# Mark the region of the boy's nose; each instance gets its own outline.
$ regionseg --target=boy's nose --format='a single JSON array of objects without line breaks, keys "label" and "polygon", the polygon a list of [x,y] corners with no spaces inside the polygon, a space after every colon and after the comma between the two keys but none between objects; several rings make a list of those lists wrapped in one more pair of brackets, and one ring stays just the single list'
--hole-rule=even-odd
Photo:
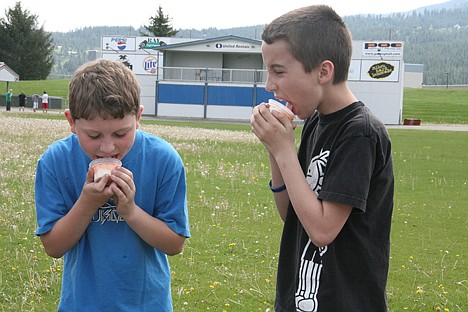
[{"label": "boy's nose", "polygon": [[265,85],[265,87],[266,91],[270,92],[274,92],[276,87],[274,83],[272,81],[268,75]]},{"label": "boy's nose", "polygon": [[115,146],[112,140],[102,140],[100,146],[100,151],[104,154],[109,154],[107,155],[113,154],[114,150],[115,150]]}]

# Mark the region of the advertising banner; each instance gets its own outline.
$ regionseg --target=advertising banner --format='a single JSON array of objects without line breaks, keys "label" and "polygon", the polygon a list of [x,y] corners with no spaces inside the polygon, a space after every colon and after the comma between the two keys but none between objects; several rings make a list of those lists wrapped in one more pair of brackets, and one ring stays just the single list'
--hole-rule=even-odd
[{"label": "advertising banner", "polygon": [[103,53],[103,58],[114,61],[119,61],[124,63],[128,67],[137,75],[156,75],[158,70],[158,62],[162,60],[162,55],[160,55],[160,60],[158,60],[158,54],[152,55],[131,54],[119,53]]},{"label": "advertising banner", "polygon": [[186,39],[172,38],[160,37],[138,36],[137,37],[133,36],[126,37],[120,36],[101,36],[101,49],[104,51],[111,51],[118,52],[122,51],[129,52],[141,52],[150,54],[155,53],[154,49],[163,46],[181,41],[190,41]]},{"label": "advertising banner", "polygon": [[356,60],[352,59],[350,65],[348,76],[348,80],[351,81],[359,81],[361,76],[361,60]]},{"label": "advertising banner", "polygon": [[102,36],[101,38],[102,42],[101,44],[101,48],[103,52],[107,50],[108,51],[120,52],[121,51],[135,51],[136,49],[136,37],[131,37],[111,36]]},{"label": "advertising banner", "polygon": [[375,56],[383,58],[386,57],[403,57],[403,42],[363,42],[363,56]]},{"label": "advertising banner", "polygon": [[371,60],[362,60],[361,73],[360,81],[377,81],[398,82],[400,79],[400,61],[391,61],[387,60],[383,61]]}]

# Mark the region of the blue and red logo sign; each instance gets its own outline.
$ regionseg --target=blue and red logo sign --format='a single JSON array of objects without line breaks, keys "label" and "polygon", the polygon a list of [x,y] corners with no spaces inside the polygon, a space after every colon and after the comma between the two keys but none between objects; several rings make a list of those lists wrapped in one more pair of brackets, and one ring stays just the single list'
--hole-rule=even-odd
[{"label": "blue and red logo sign", "polygon": [[126,41],[122,40],[121,40],[117,42],[117,48],[120,50],[125,50],[126,46]]},{"label": "blue and red logo sign", "polygon": [[121,51],[125,50],[127,46],[127,38],[113,38],[112,37],[111,42],[115,42],[118,49]]}]

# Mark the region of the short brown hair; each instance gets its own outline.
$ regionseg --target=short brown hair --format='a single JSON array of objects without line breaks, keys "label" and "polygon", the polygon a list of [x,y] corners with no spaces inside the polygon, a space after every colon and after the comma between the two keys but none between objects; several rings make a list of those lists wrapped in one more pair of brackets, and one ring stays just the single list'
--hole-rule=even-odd
[{"label": "short brown hair", "polygon": [[275,19],[270,24],[266,25],[262,34],[262,40],[267,44],[271,44],[278,40],[284,40],[289,43],[291,53],[298,61],[302,63],[305,71],[310,72],[318,66],[323,61],[328,60],[332,62],[335,67],[334,84],[347,81],[352,53],[352,40],[350,32],[343,20],[331,7],[324,5],[313,5],[294,10]]},{"label": "short brown hair", "polygon": [[98,59],[87,63],[78,68],[72,77],[69,86],[69,108],[73,119],[92,119],[98,116],[104,119],[111,118],[123,118],[130,113],[138,116],[140,105],[140,87],[136,78],[132,71],[122,63],[103,59]]}]

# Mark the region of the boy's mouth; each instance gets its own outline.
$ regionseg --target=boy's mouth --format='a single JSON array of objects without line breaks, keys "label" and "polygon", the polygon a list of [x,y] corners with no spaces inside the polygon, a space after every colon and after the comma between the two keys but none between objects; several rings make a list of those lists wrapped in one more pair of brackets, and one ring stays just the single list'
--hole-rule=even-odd
[{"label": "boy's mouth", "polygon": [[287,101],[286,107],[287,107],[292,111],[295,116],[296,114],[296,113],[294,105],[293,105],[288,102]]},{"label": "boy's mouth", "polygon": [[96,155],[96,159],[103,158],[114,158],[118,159],[118,154],[114,154],[116,155],[101,156]]}]

